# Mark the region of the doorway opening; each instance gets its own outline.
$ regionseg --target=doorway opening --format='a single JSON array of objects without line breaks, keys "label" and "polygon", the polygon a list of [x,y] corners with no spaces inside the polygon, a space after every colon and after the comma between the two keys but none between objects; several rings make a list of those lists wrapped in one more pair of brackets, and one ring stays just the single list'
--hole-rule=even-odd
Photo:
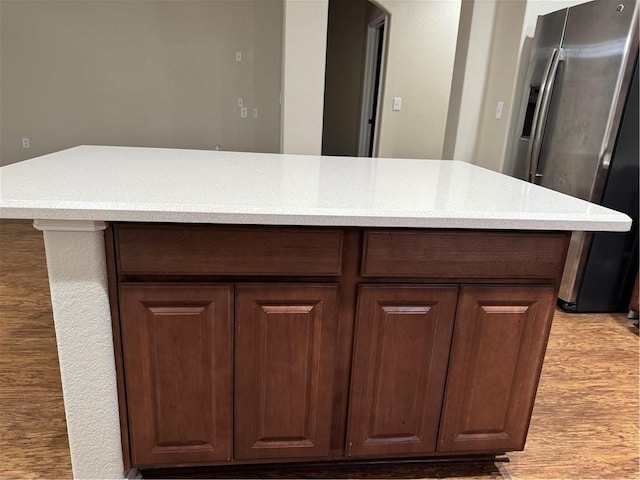
[{"label": "doorway opening", "polygon": [[382,64],[384,56],[386,16],[382,13],[368,25],[363,81],[362,88],[363,93],[361,111],[358,156],[373,157],[376,152],[376,134],[378,130],[378,110],[382,72]]},{"label": "doorway opening", "polygon": [[386,43],[388,36],[388,14],[370,0],[329,0],[323,129],[322,155],[353,156],[373,157],[377,155],[382,91],[384,79],[386,51]]}]

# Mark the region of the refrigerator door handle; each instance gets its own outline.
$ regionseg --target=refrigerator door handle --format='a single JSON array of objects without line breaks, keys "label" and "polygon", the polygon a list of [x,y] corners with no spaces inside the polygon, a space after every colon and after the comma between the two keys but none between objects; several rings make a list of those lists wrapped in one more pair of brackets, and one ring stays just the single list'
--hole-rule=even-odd
[{"label": "refrigerator door handle", "polygon": [[535,183],[543,176],[539,167],[539,163],[542,144],[542,139],[546,124],[551,97],[554,87],[557,71],[560,61],[565,60],[565,51],[561,48],[554,48],[542,81],[540,101],[536,108],[534,123],[532,126],[533,133],[529,153],[530,176],[529,181]]},{"label": "refrigerator door handle", "polygon": [[547,62],[542,79],[540,89],[541,93],[537,100],[532,121],[530,142],[527,152],[526,162],[529,181],[533,182],[534,173],[532,160],[534,148],[533,148],[536,141],[536,135],[542,101],[543,99],[543,94],[546,88],[550,72],[557,53],[557,48],[554,48]]}]

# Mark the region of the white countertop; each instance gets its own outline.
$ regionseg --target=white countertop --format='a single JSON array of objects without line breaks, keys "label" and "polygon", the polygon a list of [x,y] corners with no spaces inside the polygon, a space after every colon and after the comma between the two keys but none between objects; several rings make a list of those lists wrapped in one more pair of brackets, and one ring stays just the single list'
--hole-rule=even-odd
[{"label": "white countertop", "polygon": [[454,161],[311,156],[125,147],[80,146],[0,168],[0,217],[34,219],[249,224],[499,229],[611,231],[628,231],[632,221],[627,215],[466,163]]}]

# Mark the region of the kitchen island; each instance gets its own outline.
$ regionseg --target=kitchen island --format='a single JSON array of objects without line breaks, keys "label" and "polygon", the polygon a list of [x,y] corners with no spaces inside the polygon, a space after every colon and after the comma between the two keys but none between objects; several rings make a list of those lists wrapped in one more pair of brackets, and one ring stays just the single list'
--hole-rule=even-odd
[{"label": "kitchen island", "polygon": [[492,456],[523,448],[571,231],[626,231],[632,222],[626,215],[461,162],[258,154],[141,148],[83,146],[0,168],[0,217],[29,218],[44,232],[74,477],[81,478],[122,478],[128,469],[277,462]]}]

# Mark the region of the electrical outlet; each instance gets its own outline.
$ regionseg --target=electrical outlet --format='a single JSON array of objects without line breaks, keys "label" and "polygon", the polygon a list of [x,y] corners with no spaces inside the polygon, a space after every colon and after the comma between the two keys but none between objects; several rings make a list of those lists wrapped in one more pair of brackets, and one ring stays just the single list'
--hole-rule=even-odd
[{"label": "electrical outlet", "polygon": [[22,138],[22,148],[27,149],[31,148],[30,147],[30,142],[29,138]]},{"label": "electrical outlet", "polygon": [[248,111],[247,107],[242,107],[240,110],[240,114],[241,118],[247,118],[248,116]]}]

